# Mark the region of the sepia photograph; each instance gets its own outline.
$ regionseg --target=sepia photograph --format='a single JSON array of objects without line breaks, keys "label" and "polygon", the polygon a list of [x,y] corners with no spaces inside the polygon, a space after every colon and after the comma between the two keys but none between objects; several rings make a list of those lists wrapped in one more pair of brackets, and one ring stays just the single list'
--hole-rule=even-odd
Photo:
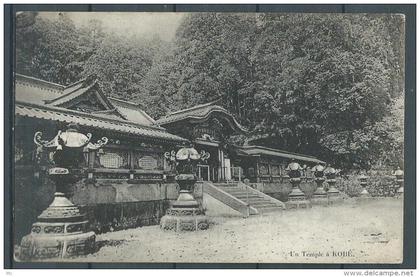
[{"label": "sepia photograph", "polygon": [[13,105],[12,217],[13,263],[258,263],[311,264],[402,264],[404,259],[404,186],[405,54],[406,18],[404,14],[386,13],[190,12],[110,12],[25,11],[14,13]]}]

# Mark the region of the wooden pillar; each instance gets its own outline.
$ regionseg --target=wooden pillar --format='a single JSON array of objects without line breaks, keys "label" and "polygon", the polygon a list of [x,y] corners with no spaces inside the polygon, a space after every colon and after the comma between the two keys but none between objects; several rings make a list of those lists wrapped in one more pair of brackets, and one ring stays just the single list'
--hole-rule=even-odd
[{"label": "wooden pillar", "polygon": [[259,159],[257,159],[256,162],[256,173],[255,171],[256,175],[256,182],[258,183],[260,182],[259,171]]},{"label": "wooden pillar", "polygon": [[218,158],[219,164],[218,173],[218,181],[224,180],[224,154],[221,148],[218,148]]},{"label": "wooden pillar", "polygon": [[88,167],[91,169],[95,168],[94,167],[96,157],[97,153],[97,151],[89,151],[88,156]]}]

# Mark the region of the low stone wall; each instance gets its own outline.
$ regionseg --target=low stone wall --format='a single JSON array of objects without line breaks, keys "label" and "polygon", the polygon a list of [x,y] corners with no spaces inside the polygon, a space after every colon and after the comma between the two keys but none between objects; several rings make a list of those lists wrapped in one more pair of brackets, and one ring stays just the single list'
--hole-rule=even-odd
[{"label": "low stone wall", "polygon": [[[77,183],[72,188],[70,199],[73,203],[81,207],[82,211],[86,213],[91,225],[92,230],[98,233],[148,225],[158,224],[161,217],[163,216],[171,201],[176,200],[178,196],[178,185],[174,183],[130,184],[123,180],[99,180],[95,183],[87,183],[83,181]],[[52,202],[55,190],[54,184],[50,182],[41,182],[32,175],[19,174],[15,180],[14,189],[14,236],[15,244],[19,244],[22,237],[30,232],[31,226],[43,210],[47,208]],[[201,186],[196,189],[196,194],[201,202],[202,197]]]},{"label": "low stone wall", "polygon": [[[385,175],[368,175],[368,184],[366,188],[370,195],[374,197],[394,197],[399,186],[396,181],[395,176]],[[351,197],[358,197],[363,188],[360,185],[359,175],[349,175],[343,178],[338,178],[337,187],[338,189],[346,194]]]},{"label": "low stone wall", "polygon": [[[381,175],[381,173],[372,173],[369,175],[367,190],[374,197],[394,197],[399,186],[396,182],[395,176],[387,175]],[[288,195],[292,189],[292,185],[288,182],[283,182],[279,183],[250,183],[251,186],[271,196],[284,202],[288,200]],[[362,189],[360,185],[359,174],[355,174],[344,177],[338,177],[336,185],[337,189],[350,197],[355,197],[359,196]],[[301,181],[300,187],[307,197],[310,198],[316,189],[316,183],[311,179]]]},{"label": "low stone wall", "polygon": [[[292,191],[292,185],[288,182],[282,182],[280,183],[257,183],[249,184],[253,187],[281,201],[286,202],[288,198],[288,194]],[[304,192],[307,197],[311,197],[316,188],[316,185],[314,181],[310,180],[309,181],[303,180],[300,185],[301,190]]]},{"label": "low stone wall", "polygon": [[169,208],[169,200],[157,200],[155,201],[127,202],[121,203],[105,203],[92,205],[80,206],[81,211],[86,213],[91,230],[96,233],[100,233],[144,226],[159,224],[160,219],[165,213],[167,208]]}]

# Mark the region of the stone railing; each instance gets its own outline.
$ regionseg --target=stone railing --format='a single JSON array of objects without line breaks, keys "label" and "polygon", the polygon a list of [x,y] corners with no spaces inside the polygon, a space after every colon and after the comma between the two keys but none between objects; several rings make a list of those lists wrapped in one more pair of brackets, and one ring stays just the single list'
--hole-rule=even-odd
[{"label": "stone railing", "polygon": [[211,183],[207,182],[203,185],[203,191],[211,196],[216,199],[220,201],[226,205],[239,212],[245,217],[247,217],[252,214],[257,214],[258,212],[256,209],[248,205],[248,204],[241,200],[218,188]]},{"label": "stone railing", "polygon": [[255,189],[248,185],[242,182],[239,182],[238,185],[239,188],[246,191],[252,192],[265,200],[267,200],[275,204],[280,207],[286,208],[284,203],[281,201],[268,195],[264,193],[259,190]]}]

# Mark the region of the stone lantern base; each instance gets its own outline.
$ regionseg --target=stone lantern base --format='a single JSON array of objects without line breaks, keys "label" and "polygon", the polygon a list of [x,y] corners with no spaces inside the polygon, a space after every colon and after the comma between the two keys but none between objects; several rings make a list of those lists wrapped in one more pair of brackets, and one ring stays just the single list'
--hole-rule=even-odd
[{"label": "stone lantern base", "polygon": [[399,185],[399,187],[396,192],[396,197],[399,198],[404,198],[404,180],[402,179],[398,179],[397,182]]},{"label": "stone lantern base", "polygon": [[335,179],[329,179],[328,181],[327,179],[328,186],[328,190],[327,195],[328,199],[328,203],[331,204],[342,202],[343,202],[344,199],[339,190],[335,187],[336,181]]},{"label": "stone lantern base", "polygon": [[312,204],[319,205],[327,206],[329,202],[328,199],[328,195],[326,191],[321,187],[322,188],[317,188],[317,189],[313,194],[310,201],[311,201]]},{"label": "stone lantern base", "polygon": [[404,187],[399,187],[401,188],[398,188],[396,195],[397,198],[404,198]]},{"label": "stone lantern base", "polygon": [[322,205],[324,206],[328,205],[328,195],[323,186],[324,179],[322,178],[316,178],[315,182],[317,183],[317,187],[310,200],[312,204],[318,205]]},{"label": "stone lantern base", "polygon": [[371,196],[365,187],[363,187],[363,189],[360,194],[359,197],[364,198],[370,198]]},{"label": "stone lantern base", "polygon": [[307,200],[305,195],[301,190],[298,185],[300,182],[300,178],[293,178],[290,180],[293,186],[292,190],[288,197],[288,201],[285,203],[286,207],[286,209],[292,209],[307,208],[311,208],[311,201]]},{"label": "stone lantern base", "polygon": [[81,255],[85,255],[93,252],[95,248],[95,233],[87,230],[88,222],[73,203],[64,196],[64,193],[56,192],[55,197],[52,203],[47,209],[42,212],[37,221],[32,226],[31,233],[22,238],[20,247],[16,249],[15,256],[17,260],[26,261],[46,259],[58,259]]},{"label": "stone lantern base", "polygon": [[177,232],[186,231],[195,231],[208,229],[209,225],[208,220],[203,211],[199,209],[199,204],[194,198],[191,192],[193,190],[196,179],[195,175],[191,174],[179,174],[175,178],[181,189],[178,198],[167,211],[165,216],[162,217],[160,223],[160,228],[164,230],[172,230]]},{"label": "stone lantern base", "polygon": [[360,193],[356,200],[357,202],[362,203],[367,202],[365,201],[370,201],[374,199],[364,187],[363,189]]},{"label": "stone lantern base", "polygon": [[209,225],[208,220],[203,211],[199,210],[199,204],[187,190],[182,190],[177,200],[173,203],[172,207],[167,210],[166,215],[161,218],[160,224],[160,228],[164,230],[172,230],[177,232],[184,231],[195,231],[208,229]]}]

